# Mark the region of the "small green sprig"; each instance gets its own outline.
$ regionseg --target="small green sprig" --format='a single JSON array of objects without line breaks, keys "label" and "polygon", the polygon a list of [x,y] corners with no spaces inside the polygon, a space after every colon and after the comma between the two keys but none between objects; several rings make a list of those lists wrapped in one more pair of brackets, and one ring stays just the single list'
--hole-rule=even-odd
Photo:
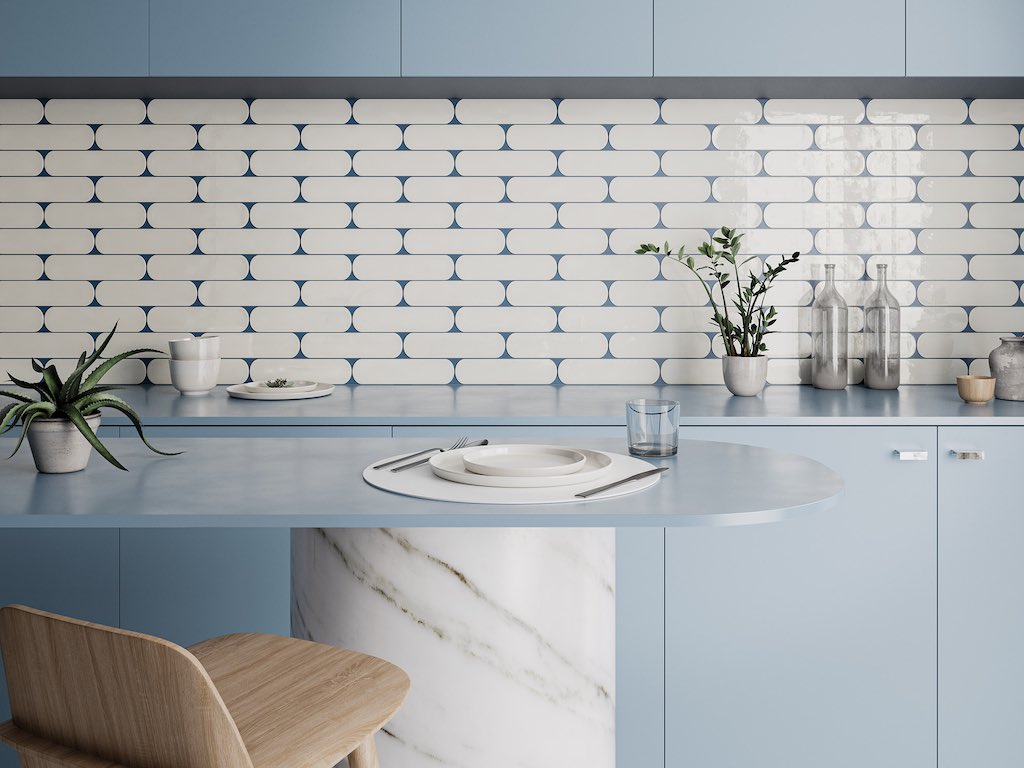
[{"label": "small green sprig", "polygon": [[[729,356],[756,357],[768,350],[764,340],[777,320],[777,309],[773,306],[764,307],[765,298],[775,279],[785,271],[788,266],[799,260],[799,251],[783,258],[773,266],[767,263],[759,273],[749,269],[745,285],[740,276],[740,268],[757,257],[753,256],[741,259],[739,254],[743,235],[728,227],[722,227],[711,239],[698,247],[698,251],[708,262],[698,265],[693,255],[686,255],[684,246],[674,252],[666,240],[663,249],[653,244],[642,244],[634,253],[639,254],[653,253],[673,258],[685,267],[697,278],[704,289],[713,312],[711,323],[716,325]],[[736,314],[735,322],[729,310],[730,302],[724,290],[734,282],[739,287],[731,302]],[[714,289],[717,285],[721,302],[716,299]]]},{"label": "small green sprig", "polygon": [[14,384],[38,395],[38,400],[23,393],[0,390],[0,395],[16,401],[0,409],[0,434],[10,431],[20,422],[22,429],[17,443],[9,458],[15,455],[20,448],[33,421],[39,418],[65,418],[71,422],[105,460],[121,470],[127,470],[107,449],[85,419],[102,408],[110,408],[125,414],[133,424],[139,436],[150,450],[161,455],[179,455],[158,450],[148,442],[143,432],[143,426],[138,415],[125,400],[110,393],[120,387],[100,384],[101,379],[119,362],[142,353],[164,354],[158,350],[146,348],[127,351],[104,361],[91,371],[86,373],[99,359],[116,331],[117,324],[89,357],[84,351],[80,356],[76,367],[64,382],[53,364],[45,366],[33,359],[31,368],[42,376],[40,381],[33,383],[16,378],[8,372],[8,376]]},{"label": "small green sprig", "polygon": [[276,378],[267,382],[266,386],[269,388],[285,388],[289,386],[289,381],[285,378]]}]

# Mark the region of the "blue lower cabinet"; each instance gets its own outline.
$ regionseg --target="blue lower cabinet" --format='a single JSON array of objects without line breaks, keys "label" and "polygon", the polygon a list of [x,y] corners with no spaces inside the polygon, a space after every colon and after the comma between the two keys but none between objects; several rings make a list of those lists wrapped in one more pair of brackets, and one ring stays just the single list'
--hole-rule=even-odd
[{"label": "blue lower cabinet", "polygon": [[665,689],[664,576],[665,528],[619,528],[616,533],[616,765],[658,768],[665,765],[665,723],[662,715]]},{"label": "blue lower cabinet", "polygon": [[217,635],[239,632],[262,632],[290,635],[290,531],[286,529],[123,529],[121,533],[121,627],[157,635],[186,646]]},{"label": "blue lower cabinet", "polygon": [[[391,426],[350,427],[346,426],[333,427],[327,426],[228,426],[157,426],[144,428],[147,438],[183,438],[194,437],[199,438],[218,437],[253,438],[340,437],[391,437]],[[133,427],[120,427],[120,437],[135,437],[136,433]]]},{"label": "blue lower cabinet", "polygon": [[1024,465],[1024,446],[1020,428],[996,427],[972,428],[952,427],[939,430],[939,768],[1018,768],[1024,764],[1024,536],[1024,505],[1021,500],[1021,469]]},{"label": "blue lower cabinet", "polygon": [[457,439],[465,435],[473,440],[486,438],[503,441],[515,440],[520,441],[526,438],[534,438],[538,441],[553,441],[557,442],[572,439],[592,439],[622,437],[625,450],[625,427],[591,426],[523,426],[399,426],[394,428],[394,437],[436,437]]},{"label": "blue lower cabinet", "polygon": [[[0,531],[0,605],[18,603],[109,625],[118,625],[118,529],[5,529]],[[5,677],[0,663],[0,721],[6,721],[10,716]],[[18,759],[13,749],[0,745],[0,768],[18,768]]]},{"label": "blue lower cabinet", "polygon": [[[673,528],[666,531],[666,765],[708,768],[862,768],[869,766],[936,768],[936,429],[907,427],[684,428],[683,437],[756,444],[813,456],[842,474],[847,484],[838,509],[771,525],[712,528]],[[722,483],[743,482],[743,467],[721,467]],[[928,451],[928,461],[900,461],[896,450]],[[685,448],[678,461],[685,467]]]}]

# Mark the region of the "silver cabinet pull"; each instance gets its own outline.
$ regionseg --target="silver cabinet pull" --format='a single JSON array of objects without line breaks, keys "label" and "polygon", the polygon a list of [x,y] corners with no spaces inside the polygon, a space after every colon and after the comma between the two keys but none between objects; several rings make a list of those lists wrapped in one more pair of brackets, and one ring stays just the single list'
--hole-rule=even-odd
[{"label": "silver cabinet pull", "polygon": [[978,450],[961,451],[955,450],[950,450],[950,455],[959,461],[976,461],[985,460],[985,452]]},{"label": "silver cabinet pull", "polygon": [[900,461],[926,461],[929,459],[929,455],[928,451],[918,450],[894,450]]}]

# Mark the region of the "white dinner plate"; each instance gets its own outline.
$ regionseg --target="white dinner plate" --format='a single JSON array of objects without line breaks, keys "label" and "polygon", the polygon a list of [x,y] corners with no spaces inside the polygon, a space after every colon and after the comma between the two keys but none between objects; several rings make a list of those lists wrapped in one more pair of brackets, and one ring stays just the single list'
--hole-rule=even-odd
[{"label": "white dinner plate", "polygon": [[230,396],[235,398],[256,400],[297,400],[323,397],[331,394],[336,387],[332,384],[318,383],[313,390],[299,392],[291,391],[252,392],[243,384],[238,384],[227,387],[227,391]]},{"label": "white dinner plate", "polygon": [[268,381],[250,382],[243,385],[248,391],[256,393],[308,392],[313,390],[318,386],[316,382],[301,380],[288,380],[288,384],[283,387],[270,387]]},{"label": "white dinner plate", "polygon": [[579,450],[560,446],[525,444],[509,444],[488,446],[467,450],[462,456],[465,468],[475,474],[482,475],[512,477],[548,477],[570,475],[582,469],[588,458]]},{"label": "white dinner plate", "polygon": [[439,453],[430,458],[429,464],[434,474],[443,479],[462,484],[504,488],[538,488],[585,484],[599,479],[606,473],[612,462],[611,458],[605,453],[583,449],[579,449],[586,459],[582,468],[574,474],[544,477],[524,477],[483,475],[470,472],[464,464],[463,455],[468,451],[476,450],[471,448]]}]

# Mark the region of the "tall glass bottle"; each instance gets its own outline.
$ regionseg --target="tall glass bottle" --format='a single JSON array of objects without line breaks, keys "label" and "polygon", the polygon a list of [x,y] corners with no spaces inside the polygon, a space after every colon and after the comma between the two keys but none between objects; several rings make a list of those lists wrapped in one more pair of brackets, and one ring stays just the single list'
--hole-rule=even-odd
[{"label": "tall glass bottle", "polygon": [[845,389],[848,379],[848,305],[839,293],[835,285],[835,264],[825,264],[826,275],[824,287],[812,306],[812,385],[817,388],[834,390]]},{"label": "tall glass bottle", "polygon": [[887,286],[887,266],[881,263],[877,268],[877,288],[865,304],[864,346],[865,386],[875,389],[897,389],[900,383],[900,306]]}]

